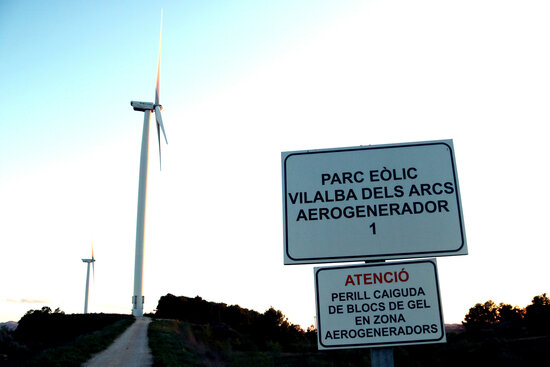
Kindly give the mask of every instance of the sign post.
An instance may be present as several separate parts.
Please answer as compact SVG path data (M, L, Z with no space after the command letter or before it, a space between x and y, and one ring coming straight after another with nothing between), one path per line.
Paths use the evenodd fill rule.
M317 317L318 348L325 350L351 348L371 348L372 367L393 367L393 346L446 342L446 338L440 299L436 260L434 256L468 255L458 180L452 139L411 143L302 151L282 152L284 265L365 261L364 265L318 267L314 269ZM383 261L413 258L425 259L389 262Z
M394 367L393 356L393 348L371 348L371 367Z

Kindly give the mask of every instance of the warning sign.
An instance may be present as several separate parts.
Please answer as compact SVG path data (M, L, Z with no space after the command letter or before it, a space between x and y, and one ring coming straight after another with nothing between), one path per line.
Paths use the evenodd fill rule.
M452 140L308 151L282 152L284 251L285 264L353 261L371 259L389 259L467 254L466 242Z
M319 349L329 349L390 346L446 342L435 259L400 262L314 268L316 296L318 343Z

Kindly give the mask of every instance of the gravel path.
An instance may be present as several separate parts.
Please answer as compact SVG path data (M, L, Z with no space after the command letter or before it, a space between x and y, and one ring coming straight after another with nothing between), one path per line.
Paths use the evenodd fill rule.
M112 345L102 352L96 355L87 362L82 365L82 367L106 367L110 366L123 367L148 367L152 366L152 357L150 349L148 345L147 329L150 322L150 318L142 317L138 317L134 323L122 334L114 341Z

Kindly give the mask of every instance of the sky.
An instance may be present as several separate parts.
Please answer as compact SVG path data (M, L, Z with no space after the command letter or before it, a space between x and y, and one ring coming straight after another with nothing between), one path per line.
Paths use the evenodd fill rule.
M144 114L132 110L130 100L153 101L158 53L161 7L163 12L161 100L168 144L162 144L162 172L159 168L156 135L151 140L144 278L145 312L154 310L160 297L168 293L226 303L263 312L271 306L284 312L290 322L307 327L315 322L314 264L283 266L281 152L300 150L453 139L469 255L437 258L444 322L460 323L472 305L489 300L525 307L537 294L550 293L547 184L549 180L546 124L550 121L550 4L545 1L425 1L359 0L205 1L5 1L0 2L0 195L0 321L19 320L26 311L47 306L71 313L83 313L86 266L80 259L91 257L91 242L96 260L89 301L89 312L130 313L132 305L139 157Z

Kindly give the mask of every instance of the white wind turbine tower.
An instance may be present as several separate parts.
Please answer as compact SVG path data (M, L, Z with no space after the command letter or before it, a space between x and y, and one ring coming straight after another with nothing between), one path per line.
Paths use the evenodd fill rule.
M144 238L145 234L146 203L149 147L149 125L151 112L155 112L159 147L159 159L161 158L160 139L160 131L161 129L164 137L167 144L167 140L162 120L161 113L162 107L159 102L160 70L162 35L162 10L161 12L159 51L156 82L155 97L155 103L147 102L131 101L131 105L135 111L139 111L144 112L143 132L141 148L138 199L136 234L135 264L134 281L134 290L132 302L133 303L132 314L139 317L143 316L143 305L144 301L143 292Z
M92 264L92 270L95 276L95 260L93 252L93 243L92 245L92 258L90 259L82 259L83 262L87 263L87 273L86 280L85 297L84 310L84 314L88 314L88 308L89 288L90 268L90 264Z

